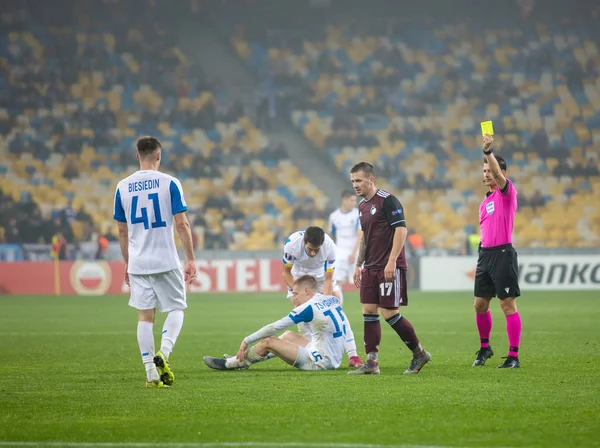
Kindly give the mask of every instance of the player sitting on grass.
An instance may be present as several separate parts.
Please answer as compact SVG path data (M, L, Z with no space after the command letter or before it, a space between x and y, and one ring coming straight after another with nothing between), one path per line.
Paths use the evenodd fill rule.
M282 275L284 281L288 287L288 298L292 298L292 286L295 279L303 275L313 275L317 281L318 289L314 291L327 295L332 295L338 298L343 306L343 296L341 288L334 279L334 272L336 267L337 249L336 245L321 227L311 226L305 230L292 233L284 245L283 261L284 265ZM354 335L348 321L346 321L345 349L348 355L350 367L358 367L363 365L362 361L358 355ZM310 339L311 335L306 324L300 324L299 328L306 338Z
M246 337L242 342L236 357L224 358L204 357L204 361L208 367L220 370L230 370L247 368L251 364L267 360L267 355L271 353L300 370L334 370L340 366L344 352L346 325L347 319L337 297L324 295L317 292L317 281L313 276L305 275L296 279L293 283L291 301L295 307L288 316L265 326L256 332ZM281 331L301 322L307 323L311 331L311 339L291 331L287 331L278 338L271 337ZM260 342L249 349L249 345L257 341Z

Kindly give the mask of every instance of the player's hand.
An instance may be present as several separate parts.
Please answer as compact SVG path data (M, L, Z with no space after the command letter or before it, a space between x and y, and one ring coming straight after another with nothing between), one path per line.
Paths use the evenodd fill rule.
M195 260L189 260L185 262L184 271L184 279L187 284L191 285L196 278L197 274L197 268Z
M391 260L393 261L388 261L384 270L384 276L386 281L390 282L394 280L396 276L396 264L395 260Z
M128 287L130 286L130 282L128 272L128 265L126 262L125 268L124 279L125 283Z
M348 257L348 259L349 263L354 264L356 258L356 254L355 253L351 253Z
M488 134L487 134L483 136L482 145L483 151L489 151L490 148L494 141L492 136Z
M362 276L362 268L358 266L356 266L354 272L354 283L357 288L360 288L361 284Z
M244 341L242 341L242 342L239 349L237 354L236 357L240 362L243 361L244 361L246 352L248 348L248 344Z

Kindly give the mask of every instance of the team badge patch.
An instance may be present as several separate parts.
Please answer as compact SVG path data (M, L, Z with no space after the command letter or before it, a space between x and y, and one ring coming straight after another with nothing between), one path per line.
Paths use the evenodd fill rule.
M377 211L377 209L374 204L372 207L371 205L370 211L371 215L374 215Z
M284 253L284 259L288 261L292 261L293 260L293 256L292 255L288 253Z
M492 215L494 213L495 209L494 203L493 201L486 204L486 210L488 215Z

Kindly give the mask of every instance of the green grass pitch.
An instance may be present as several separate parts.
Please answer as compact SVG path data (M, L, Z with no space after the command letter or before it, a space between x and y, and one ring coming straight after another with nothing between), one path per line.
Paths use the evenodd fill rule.
M402 310L413 323L423 344L434 357L419 375L403 376L411 355L384 321L380 352L381 376L349 376L345 367L333 372L300 372L276 359L243 371L223 372L210 370L202 363L202 356L236 352L242 337L289 312L290 304L281 294L223 294L190 296L183 330L171 358L177 382L170 390L144 389L145 375L136 344L136 311L127 306L127 296L87 297L30 297L0 296L0 446L26 442L45 442L38 446L60 446L48 442L88 442L92 446L182 446L289 446L372 447L381 445L435 447L581 447L600 446L600 292L528 292L518 301L524 327L521 349L521 370L496 369L507 349L505 321L496 300L492 305L494 324L491 342L497 355L483 368L471 368L478 342L470 294L430 294L411 292L410 306ZM345 307L362 353L362 316L357 294L347 294ZM165 315L159 315L154 331L158 339Z

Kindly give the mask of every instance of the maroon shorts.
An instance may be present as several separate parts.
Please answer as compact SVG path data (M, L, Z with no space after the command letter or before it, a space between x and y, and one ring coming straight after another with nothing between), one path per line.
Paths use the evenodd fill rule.
M363 269L362 274L360 292L360 301L364 304L377 304L380 308L394 309L408 304L408 298L406 282L406 270L402 269L396 269L396 276L394 280L390 282L386 281L383 270L375 270Z

